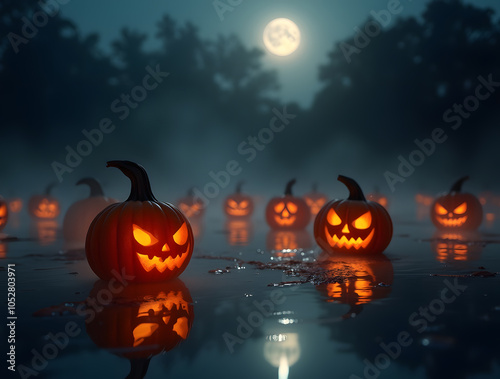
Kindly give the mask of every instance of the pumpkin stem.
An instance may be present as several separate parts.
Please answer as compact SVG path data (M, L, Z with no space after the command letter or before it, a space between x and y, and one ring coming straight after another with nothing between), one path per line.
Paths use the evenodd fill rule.
M244 184L244 181L239 181L236 186L235 191L236 194L240 194L241 192L242 185Z
M46 187L45 192L44 191L45 196L50 196L50 194L52 190L56 185L56 184L57 183L53 182L51 183Z
M83 178L79 180L76 184L77 185L85 184L89 186L90 190L90 194L89 197L104 196L104 193L100 184L98 180L92 177L86 177L88 178Z
M125 175L131 180L131 191L127 201L158 201L153 195L147 173L143 166L131 161L122 161L116 160L116 161L107 161L107 167L114 167L120 169L124 175Z
M337 179L344 184L348 189L350 193L349 196L350 197L346 200L351 200L366 201L366 199L361 188L356 181L348 177L342 176L344 175L339 175Z
M284 194L285 196L287 195L292 196L292 188L295 184L296 183L296 179L292 179L287 183Z
M461 192L461 189L464 182L469 179L469 176L467 175L457 180L453 185L450 190L450 193L457 192Z
M150 361L150 358L141 358L137 359L130 359L130 367L131 365L130 371L126 379L142 379L146 376Z

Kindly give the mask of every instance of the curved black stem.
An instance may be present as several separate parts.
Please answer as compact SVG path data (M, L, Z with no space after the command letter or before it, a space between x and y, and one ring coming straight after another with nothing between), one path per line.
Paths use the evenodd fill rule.
M98 180L92 177L87 177L79 180L76 184L77 185L85 184L89 186L90 190L90 194L89 197L104 196L104 193L100 184Z
M348 177L342 176L344 175L339 175L337 179L345 185L348 189L350 193L349 196L348 200L351 200L366 201L366 199L361 188L356 181Z
M449 192L451 193L454 192L461 192L461 189L464 182L469 179L469 177L468 175L459 179L454 183Z
M131 161L122 161L116 160L116 161L107 161L107 167L114 167L119 169L131 180L131 191L127 201L158 201L153 195L147 173L143 166Z
M236 185L235 192L236 194L240 194L241 192L242 186L244 183L244 181L239 181Z
M288 195L292 196L292 188L295 184L296 183L296 179L291 179L287 184L285 190L284 195Z
M50 196L50 194L52 190L56 185L58 183L53 182L49 184L46 188L44 193L46 196Z
M146 376L150 361L150 358L141 358L137 359L130 359L130 367L131 365L130 371L126 379L142 379Z

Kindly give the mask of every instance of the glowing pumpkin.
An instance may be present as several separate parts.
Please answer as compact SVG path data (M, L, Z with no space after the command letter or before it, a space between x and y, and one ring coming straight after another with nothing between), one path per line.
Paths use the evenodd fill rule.
M91 268L101 279L108 280L113 277L113 271L117 275L125 274L134 278L128 281L143 282L154 282L168 280L176 277L182 273L189 263L193 250L194 241L193 234L190 224L186 217L172 204L158 201L152 193L148 176L144 168L136 163L128 161L109 161L106 167L115 167L121 170L131 181L131 192L129 198L124 202L110 205L97 215L90 225L87 235L85 248L88 262Z
M344 281L322 284L318 285L316 288L327 297L325 301L351 305L351 309L343 318L350 318L353 314L357 314L362 310L362 306L377 299L385 298L390 294L393 281L394 273L392 263L385 255L381 255L374 257L360 256L332 255L328 253L324 252L318 257L318 261L332 279L342 277L346 277Z
M268 203L266 209L266 220L271 229L302 229L306 227L310 219L310 210L307 204L302 198L293 196L292 191L292 187L296 182L295 178L287 183L284 195L285 196L272 198Z
M0 242L0 259L2 259L6 258L7 254L7 244Z
M202 217L205 211L205 206L201 200L197 198L194 194L193 188L190 188L188 191L186 196L181 198L177 202L178 207L181 211L189 220L193 220Z
M461 192L462 184L470 177L466 176L459 179L451 188L449 192L437 197L431 207L431 219L433 223L438 229L461 230L474 230L478 228L482 221L483 216L483 212L481 204L477 197L469 193L465 193Z
M231 246L247 246L252 238L253 230L251 221L243 218L239 218L233 219L234 218L229 218L226 223L227 237L228 244Z
M324 205L326 203L327 199L326 195L323 194L317 191L317 185L318 184L314 183L312 189L312 191L304 195L303 197L308 206L309 206L311 213L312 216L315 216Z
M18 213L22 210L23 204L23 200L20 198L12 198L8 200L8 207L10 212L13 213Z
M105 197L101 186L95 178L83 178L76 183L76 185L80 185L84 184L89 186L90 190L90 194L88 198L76 202L69 207L65 215L63 223L63 235L65 240L74 244L81 244L83 248L88 229L95 216L105 208L110 205L119 202L116 199Z
M253 199L248 195L242 193L241 189L243 182L240 181L237 185L234 193L228 196L225 200L223 204L223 209L225 213L228 217L241 218L249 217L253 214L254 206Z
M464 232L442 231L437 231L434 235L431 241L431 249L436 253L436 259L440 262L463 261L478 260L482 252L484 243L481 241L481 237L479 233L475 231Z
M45 191L44 195L34 195L29 199L28 206L28 210L31 216L35 218L42 219L53 219L57 218L60 213L60 208L59 201L55 198L50 195L51 190L56 185L53 183L48 185Z
M266 242L267 249L276 251L275 255L282 257L287 256L296 256L296 249L308 249L312 247L312 241L309 232L306 230L270 230L267 235Z
M319 246L328 252L333 252L355 254L377 254L383 252L390 242L392 237L393 228L390 216L384 207L377 203L366 200L360 187L353 179L340 175L337 179L347 186L350 192L349 198L345 200L333 200L327 203L320 211L316 217L314 225L314 236Z
M142 371L142 375L128 377L144 377L150 358L160 353L174 349L177 345L188 338L194 319L193 301L188 289L181 280L176 279L163 283L151 283L127 285L120 293L113 292L113 297L100 311L95 313L95 317L87 320L86 327L87 333L97 346L108 351L113 354L129 359L131 363L131 373L135 371ZM90 294L90 299L100 299L103 292L110 293L108 283L98 280Z
M7 202L0 196L0 231L4 228L7 223L8 219L8 214L9 214Z
M367 195L367 199L370 201L376 202L383 206L384 208L388 209L389 204L388 199L387 197L379 192L378 187L377 189L376 187L374 192Z

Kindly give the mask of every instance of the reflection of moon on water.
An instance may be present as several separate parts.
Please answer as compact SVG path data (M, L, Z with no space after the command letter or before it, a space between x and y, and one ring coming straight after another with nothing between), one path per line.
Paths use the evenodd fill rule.
M279 18L271 21L266 27L264 31L263 38L264 43L267 49L272 53L279 56L287 56L294 52L299 46L301 37L299 28L297 26L293 21L285 18Z

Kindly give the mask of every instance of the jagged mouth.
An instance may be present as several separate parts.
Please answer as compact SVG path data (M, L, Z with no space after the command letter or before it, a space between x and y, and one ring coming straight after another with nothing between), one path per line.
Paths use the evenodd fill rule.
M275 221L280 225L284 226L288 226L292 225L295 221L296 220L296 216L292 216L287 218L283 218L280 216L275 216Z
M462 226L465 222L467 220L468 216L462 216L464 217L454 218L446 218L438 217L437 219L441 225L448 227L458 227Z
M338 238L336 234L330 235L327 227L325 225L325 233L327 241L330 246L335 247L349 249L353 248L357 250L361 248L366 248L372 240L374 233L375 229L373 229L368 236L364 240L359 236L356 240L352 237L348 239L345 235L339 238Z
M164 258L157 256L149 257L148 254L144 254L136 253L141 264L145 271L149 272L155 268L161 273L162 273L168 268L170 271L181 267L186 259L190 248L189 243L185 252L175 257L169 256Z
M227 211L230 215L239 216L244 216L248 214L248 210L246 209L240 209L228 208Z

